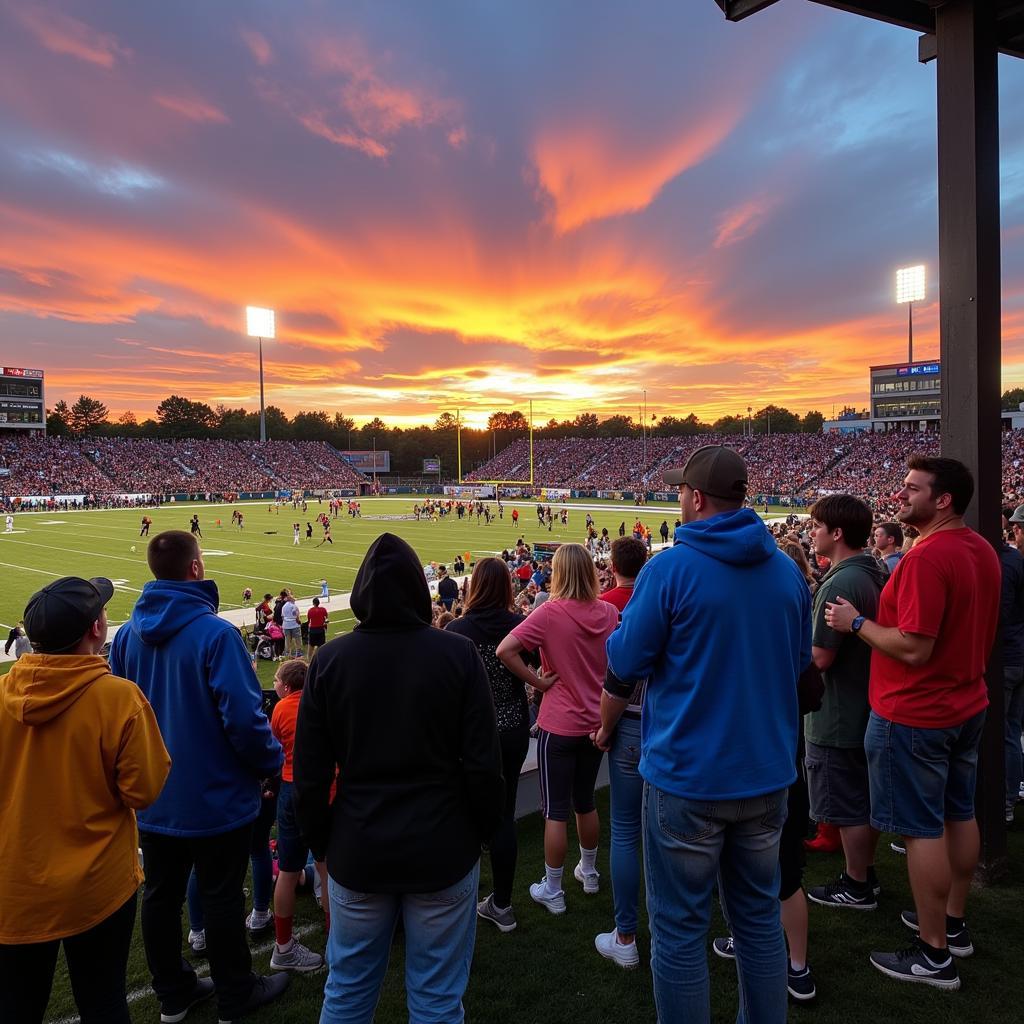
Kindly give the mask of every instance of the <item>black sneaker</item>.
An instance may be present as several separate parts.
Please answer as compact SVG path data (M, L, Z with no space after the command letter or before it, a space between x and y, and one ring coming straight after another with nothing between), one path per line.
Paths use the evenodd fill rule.
M974 949L969 932L965 923L953 925L947 916L947 944L950 954L959 958L966 958L974 954ZM915 911L902 911L901 920L903 924L914 932L919 934L919 926L918 917Z
M890 843L890 848L892 852L902 856L906 856L906 848L905 843L901 840L895 840Z
M291 979L290 974L284 972L258 977L248 998L243 1006L235 1013L227 1017L221 1015L218 1019L218 1024L231 1024L235 1021L248 1015L257 1009L269 1003L281 995L288 986Z
M790 997L801 1002L806 1002L814 999L817 993L813 977L809 967L805 965L801 971L795 971L790 962L787 966L787 989Z
M733 936L714 938L712 945L713 952L721 958L731 960L735 960L735 952Z
M209 978L196 978L195 987L190 995L180 1000L161 1002L160 1011L160 1018L161 1024L178 1024L185 1019L189 1012L193 1007L211 997L215 990L214 982Z
M885 974L898 980L919 983L950 991L960 989L960 981L955 963L952 957L947 955L945 963L937 964L931 960L918 940L912 947L892 953L872 952L869 959L872 965Z
M813 887L807 890L807 898L822 906L870 911L877 909L877 901L869 882L859 883L842 872L838 880L822 886Z

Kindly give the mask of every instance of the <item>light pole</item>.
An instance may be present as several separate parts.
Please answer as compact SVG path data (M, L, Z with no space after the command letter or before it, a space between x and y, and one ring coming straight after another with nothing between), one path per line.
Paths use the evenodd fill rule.
M748 437L752 437L752 406L748 406L747 411L748 416L747 431Z
M908 362L913 363L913 331L912 310L914 301L923 301L926 295L925 270L925 265L917 265L901 268L896 271L896 300L898 304L906 303L908 307Z
M274 310L260 307L248 306L246 310L247 322L247 334L251 337L256 336L259 340L259 375L260 397L260 442L266 442L266 425L264 391L264 380L262 346L263 337L273 341L276 335L275 315Z

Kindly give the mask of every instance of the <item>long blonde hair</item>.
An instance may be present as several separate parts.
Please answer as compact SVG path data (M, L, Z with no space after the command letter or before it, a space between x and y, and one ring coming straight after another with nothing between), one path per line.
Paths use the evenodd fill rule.
M568 599L586 601L596 600L600 593L597 571L592 557L583 545L578 543L564 543L555 551L552 563L551 600Z

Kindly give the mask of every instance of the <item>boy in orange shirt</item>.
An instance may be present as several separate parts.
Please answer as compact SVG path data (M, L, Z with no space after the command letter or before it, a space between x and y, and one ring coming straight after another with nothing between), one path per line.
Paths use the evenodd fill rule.
M272 713L271 730L282 746L284 753L281 787L278 798L278 825L277 846L279 873L274 892L275 947L271 959L271 969L303 973L319 970L324 964L323 957L299 943L293 936L293 920L298 880L305 870L309 847L300 833L294 810L293 763L297 713L308 666L302 658L296 658L280 664L274 679L274 689L280 699ZM326 888L324 877L325 865L318 862L316 867Z

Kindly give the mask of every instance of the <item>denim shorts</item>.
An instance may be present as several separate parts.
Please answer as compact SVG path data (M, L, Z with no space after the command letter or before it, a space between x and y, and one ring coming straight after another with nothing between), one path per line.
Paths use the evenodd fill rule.
M944 835L944 821L969 821L975 817L975 794L978 754L985 716L984 710L958 726L934 729L905 726L889 721L872 711L865 736L871 795L871 824L877 829L913 838L937 838Z
M817 745L807 740L805 761L811 816L816 821L843 827L867 825L870 817L870 806L868 768L864 748L842 748Z
M299 872L305 869L308 858L308 845L300 832L294 809L294 787L292 782L283 781L279 792L277 814L277 849L279 870L289 872Z

